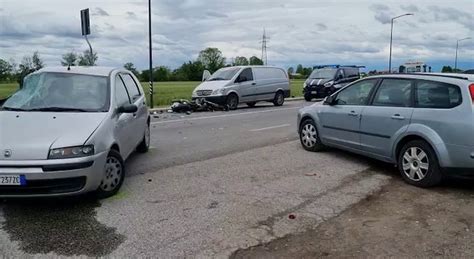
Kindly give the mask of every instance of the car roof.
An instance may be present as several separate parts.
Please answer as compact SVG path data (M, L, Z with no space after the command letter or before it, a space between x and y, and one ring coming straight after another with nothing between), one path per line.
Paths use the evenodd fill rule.
M423 78L427 79L428 78L435 80L438 78L453 79L463 80L474 81L474 75L468 74L446 73L415 73L411 74L386 74L370 76L370 78L387 78L391 77L396 78L414 78L418 79Z
M108 76L115 70L124 70L124 69L113 67L108 67L94 66L90 67L80 66L72 66L68 68L68 67L63 66L59 66L57 67L46 67L41 69L37 71L37 73L44 72L68 73L75 74L93 75L96 76Z

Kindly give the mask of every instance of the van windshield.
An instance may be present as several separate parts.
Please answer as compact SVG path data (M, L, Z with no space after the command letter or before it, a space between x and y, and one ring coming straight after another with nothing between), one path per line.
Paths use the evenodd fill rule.
M236 67L232 67L230 68L224 68L220 69L213 74L207 81L230 80L236 75L239 70L240 72L240 68Z
M23 88L12 95L2 106L2 110L21 111L82 112L104 112L108 110L109 99L109 95L107 77L75 74L62 73L42 72L44 73L33 74L25 78Z
M337 71L336 69L317 69L313 71L309 77L311 79L332 79L334 78Z

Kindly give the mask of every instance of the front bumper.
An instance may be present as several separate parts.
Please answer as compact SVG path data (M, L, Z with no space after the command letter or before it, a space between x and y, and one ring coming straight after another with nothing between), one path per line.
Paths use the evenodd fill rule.
M314 97L325 97L331 94L332 92L332 88L330 87L326 87L323 85L312 85L305 87L303 90L303 94L306 95L310 95ZM316 92L316 94L313 93Z
M200 99L205 99L207 101L220 105L225 105L227 100L227 96L223 95L221 96L203 96L201 97L197 96L193 96L192 99L194 101Z
M0 186L0 197L4 198L15 197L39 197L62 196L68 196L77 195L97 190L102 179L107 156L107 152L103 152L90 157L70 159L48 160L12 161L0 161L0 175L24 175L26 179L26 185L22 186Z

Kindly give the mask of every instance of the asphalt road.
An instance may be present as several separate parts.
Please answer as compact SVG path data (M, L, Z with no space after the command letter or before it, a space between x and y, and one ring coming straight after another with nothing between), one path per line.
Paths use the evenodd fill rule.
M250 247L254 247L311 229L339 215L368 196L377 194L392 178L394 168L362 157L334 150L320 153L305 152L299 143L296 131L296 111L308 102L288 102L282 107L265 106L252 109L241 109L230 112L198 113L190 115L158 114L153 118L152 143L153 149L147 155L133 155L127 163L128 175L122 190L117 196L99 202L84 196L74 199L37 200L10 200L0 203L0 257L43 256L72 256L151 257L159 258L180 257L227 257L236 251Z

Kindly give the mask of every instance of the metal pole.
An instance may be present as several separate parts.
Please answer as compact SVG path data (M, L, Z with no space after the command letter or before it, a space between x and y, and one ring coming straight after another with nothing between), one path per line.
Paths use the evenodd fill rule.
M456 49L455 61L454 72L456 72L457 68L458 51L459 44L459 40L457 40Z
M392 69L391 71L392 59L392 50L393 34L393 25L394 19L391 19L391 31L390 42L390 46L389 63L389 73L391 73Z
M153 80L153 60L152 62L153 57L152 52L152 33L151 14L151 0L148 1L149 21L149 85L150 103L150 107L153 108L154 106L154 100L153 95L154 97Z
M93 61L93 50L91 45L88 39L87 35L84 35L87 43L88 43L90 51L89 61L89 65L91 65L92 67Z

